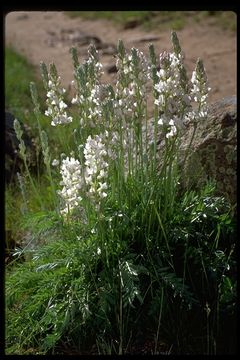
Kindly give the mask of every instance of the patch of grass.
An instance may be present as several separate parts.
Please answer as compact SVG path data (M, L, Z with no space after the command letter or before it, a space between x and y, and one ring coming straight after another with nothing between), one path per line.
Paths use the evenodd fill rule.
M115 21L119 23L123 24L129 21L136 20L143 22L148 18L150 18L154 12L152 11L72 11L68 12L65 13L72 17L80 17L78 16L88 19L99 19L103 18Z
M161 11L163 12L155 11L76 11L74 12L66 12L69 16L73 17L77 17L79 16L83 18L92 20L101 18L110 20L124 27L131 27L131 24L140 25L147 29L152 29L157 26L164 26L164 24L170 25L172 29L178 30L184 26L184 17L179 14L181 12Z
M80 355L84 351L89 353L96 339L106 344L107 350L99 349L99 353L118 353L117 347L123 346L122 351L127 352L128 342L142 334L147 338L146 329L150 336L158 327L161 319L161 334L170 344L174 344L175 353L206 353L205 344L209 342L213 348L215 339L224 332L224 327L216 331L212 322L222 320L225 311L235 314L236 279L232 271L236 265L235 258L231 246L236 240L234 233L235 226L229 214L228 206L223 199L213 197L214 188L209 185L199 195L190 191L179 198L171 221L165 224L173 263L175 270L171 269L168 250L163 241L158 243L157 232L153 229L149 236L146 246L140 249L139 244L147 230L140 223L142 209L136 209L136 213L114 225L105 238L105 251L110 255L108 265L106 265L104 252L98 252L102 242L98 234L93 234L78 223L64 225L56 214L39 212L28 216L28 223L31 227L32 242L41 236L45 241L40 247L26 251L30 256L29 260L10 269L6 280L7 306L7 354L23 354L33 348L35 354L56 354L62 347L77 349ZM211 333L206 333L205 308L207 303L211 311L210 324ZM118 332L119 320L122 328L122 345ZM217 350L221 353L222 342L217 342ZM120 320L121 308L124 316Z
M29 63L26 59L11 48L7 47L5 49L5 109L13 114L17 118L21 119L23 122L34 126L30 129L36 134L37 130L35 125L36 121L33 111L30 110L34 108L33 107L29 87L29 83L36 79L35 67ZM21 209L23 205L23 200L18 186L11 184L6 186L5 199L5 210L6 218L5 229L11 230L11 234L16 239L19 233L19 221L21 218Z
M199 11L197 12L193 12L193 19L197 22L201 22L205 20L207 20L210 25L214 26L218 26L224 30L227 30L231 32L235 32L237 28L237 18L236 13L235 13L231 11Z
M211 16L214 16L214 19L219 26L226 30L230 30L234 32L237 30L237 14L231 11L220 11L218 12L214 12L216 13Z
M39 68L35 67L26 60L24 56L21 55L11 48L6 47L5 52L5 109L13 113L14 116L29 126L34 136L38 136L38 126L34 112L34 108L30 91L30 82L35 82L37 88L39 99L40 97L42 104L47 96L46 95L42 82L39 76ZM71 138L72 130L71 124L67 127L58 128L55 132L51 131L52 127L49 120L46 116L41 114L40 116L40 120L42 127L47 133L49 138L49 142L53 156L60 151L64 152L69 148L69 144L66 144L66 136ZM74 109L70 109L71 114ZM70 146L73 146L72 142Z
M204 19L211 20L212 24L219 26L225 30L236 31L236 13L229 11L71 11L65 13L71 17L80 17L91 20L104 18L126 27L131 23L142 26L145 30L162 29L169 28L173 30L179 30L185 27L189 20L196 22L204 21Z
M37 138L39 134L38 131L38 127L35 115L33 109L34 109L29 86L31 81L37 83L40 96L43 96L43 86L38 74L38 69L27 61L27 59L10 47L6 47L5 50L5 110L10 112L19 120L28 127L29 135L32 138ZM48 122L45 116L41 116L41 121L44 125L45 128L48 128Z
M36 70L34 66L29 63L26 59L11 48L7 47L5 49L5 108L21 118L25 117L27 114L30 116L29 112L32 107L33 109L32 102L29 87L29 83L35 80L36 76Z
M37 77L37 69L32 65L21 55L11 48L5 47L5 109L11 113L24 124L28 125L29 135L33 138L38 138L39 134L38 127L35 115L29 86L30 82L35 82L39 91L39 95L43 100L45 97L42 81ZM24 181L27 201L25 201L21 193L19 184L16 176L16 182L7 184L5 188L5 224L6 234L9 233L14 242L21 243L23 232L20 225L26 211L35 212L40 206L38 198L29 184L29 180L24 172L24 166L22 166L23 172L22 176ZM51 131L51 126L49 120L45 115L40 115L40 121L43 129L48 133L49 143L52 158L61 151L62 152L66 151L67 147L64 135L69 134L71 126L67 129L60 129L55 133ZM45 173L32 174L34 183L35 183L41 196L44 201L43 205L45 209L50 209L53 200L47 177Z

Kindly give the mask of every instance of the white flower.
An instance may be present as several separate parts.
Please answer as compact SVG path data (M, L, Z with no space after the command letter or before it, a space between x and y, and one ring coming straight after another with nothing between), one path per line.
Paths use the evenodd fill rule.
M166 75L166 71L164 69L160 69L158 73L157 71L157 75L160 77L164 78Z
M194 84L196 80L196 71L193 71L192 73L191 82Z
M166 134L166 138L169 138L175 136L177 132L177 128L174 126L172 126L170 132Z
M85 181L89 188L89 193L94 200L98 202L100 199L105 198L108 194L103 190L107 190L108 187L106 181L102 182L107 178L107 172L108 164L106 161L107 152L104 144L102 140L103 136L95 135L94 137L88 136L84 149L85 161Z
M207 85L207 79L203 65L200 59L198 60L196 68L192 73L191 82L187 79L186 70L183 64L183 57L178 43L174 43L174 53L163 52L160 56L160 69L157 73L158 81L155 81L154 89L156 90L154 93L154 104L158 106L159 112L162 115L158 121L159 126L165 124L170 126L170 130L166 134L167 139L177 134L177 129L183 128L188 122L205 117L207 111L206 104L209 88ZM191 103L194 100L197 104L198 111L194 110Z
M98 181L99 180L105 177L106 176L106 172L105 169L101 169L98 176L97 177Z
M99 193L100 198L104 198L107 197L107 193L102 191L100 192Z
M65 204L65 208L61 212L63 215L69 213L78 206L82 199L79 192L83 184L81 173L81 167L79 161L72 157L70 158L68 157L62 161L61 168L60 172L62 176L62 180L60 184L64 186L59 193L63 200Z
M53 126L55 126L59 124L66 124L72 122L72 118L71 116L67 116L66 112L65 112L62 114L58 113L56 117L53 117L51 124Z
M211 89L212 88L208 87L207 78L204 66L203 67L203 62L199 59L198 59L196 67L192 74L191 83L192 81L192 87L191 94L194 99L194 101L199 102L197 103L206 105L206 101L208 94L208 93Z
M97 188L97 191L101 197L105 197L108 195L103 191L106 190L108 189L108 187L106 183L102 183L100 181L98 185L100 186Z
M67 108L66 102L65 104L62 100L59 102L59 107L61 110Z
M72 122L72 117L67 115L66 111L63 111L67 108L67 104L63 101L62 95L64 94L66 90L65 89L60 87L60 77L56 77L56 74L52 74L51 72L47 75L51 78L48 82L47 100L46 101L48 108L45 112L45 115L50 117L52 118L51 125L55 126L59 124L64 124Z
M45 115L47 116L51 116L53 112L51 108L49 108L49 109L45 111Z
M166 138L169 138L175 136L177 133L177 126L176 128L175 123L173 119L172 118L169 122L170 128L170 133L169 131L166 135Z
M52 161L52 166L58 166L59 164L59 160L55 159Z

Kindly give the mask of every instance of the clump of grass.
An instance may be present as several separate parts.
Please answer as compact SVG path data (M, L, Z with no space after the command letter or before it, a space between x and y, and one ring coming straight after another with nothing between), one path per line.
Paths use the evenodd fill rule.
M124 25L130 21L138 21L139 23L143 23L148 21L152 14L157 12L151 11L73 11L69 12L64 12L71 17L80 17L78 16L88 19L99 19L103 18L114 21L115 22L119 24Z
M123 219L116 217L114 227L106 232L104 253L100 252L102 240L99 236L88 231L79 223L64 226L61 219L53 214L36 213L30 216L25 226L31 225L32 244L42 237L41 247L26 247L25 254L29 260L11 270L7 277L7 311L6 315L7 327L7 350L9 354L23 354L31 348L37 353L58 353L65 342L65 347L77 349L79 353L90 352L97 338L100 353L124 353L130 351L132 342L146 332L156 341L156 347L161 338L167 339L169 346L173 345L174 353L211 353L224 351L218 340L223 337L222 319L226 310L232 317L236 312L236 261L234 249L234 224L228 211L228 207L221 198L212 198L214 186L207 186L200 195L193 192L180 198L172 220L165 224L165 230L168 234L168 243L159 242L157 227L149 233L146 246L141 246L146 230L141 222L142 210L138 208L135 213L125 214ZM205 311L207 304L210 310L210 319Z
M157 354L161 337L167 340L174 353L218 354L222 352L220 338L224 332L220 326L224 312L236 314L235 223L230 206L225 199L215 196L215 187L211 182L204 184L201 190L182 189L181 182L183 167L179 167L181 136L187 125L193 128L192 137L182 163L187 160L197 124L207 118L207 95L209 90L203 62L199 59L190 81L187 76L177 34L172 32L173 53L162 53L157 59L153 45L149 46L149 60L134 47L128 54L122 41L118 41L117 67L118 71L116 86L101 83L102 66L94 46L90 45L87 60L80 65L76 49L72 49L76 94L72 100L77 112L70 117L56 66L41 64L41 71L47 98L45 114L56 130L71 129L73 141L66 147L67 154L59 157L52 168L51 148L41 122L41 111L36 87L31 83L31 92L46 170L45 176L49 183L51 208L45 207L45 200L26 167L28 185L40 202L39 211L28 211L22 219L22 228L30 231L29 242L22 251L28 260L8 269L6 280L6 334L8 354L23 354L34 348L34 353L52 354L59 353L62 345L76 348L80 354L91 353L95 347L100 354L127 354L146 331L148 335L143 339L154 341L153 354ZM154 105L154 116L152 126L148 119L146 86L151 82ZM16 131L21 146L21 133L15 120ZM160 137L162 145L159 158L158 142ZM24 160L24 147L19 151ZM149 144L149 129L153 135Z
M184 12L161 11L75 11L71 12L66 12L67 15L71 17L81 17L87 19L106 19L111 21L125 28L133 26L142 26L144 29L149 30L156 28L165 28L166 26L170 27L175 30L178 30L183 28L185 24L186 17Z
M26 110L29 110L32 106L31 98L29 98L29 83L35 79L35 74L36 70L33 66L28 63L24 57L16 53L12 48L6 47L5 50L5 96L6 102L5 107L10 109L18 114L22 116Z
M7 47L5 49L5 109L9 111L18 119L28 126L33 137L38 137L39 133L38 124L33 109L33 105L29 85L32 82L36 82L38 85L39 96L45 96L43 84L36 68L32 65L21 55L11 48ZM59 153L61 148L62 152L66 151L72 144L66 145L65 136L70 137L70 131L72 134L72 130L65 129L65 135L61 131L57 131L57 135L48 130L51 128L47 118L41 113L39 116L40 121L47 133L51 144L51 151L53 152L53 156Z
M231 32L236 32L237 26L237 21L236 13L232 11L200 11L202 12L197 12L196 21L199 22L204 20L205 19L213 25L218 26L224 30L227 30Z
M182 29L191 21L198 22L206 20L207 21L211 20L212 25L219 26L225 30L236 31L236 13L229 11L73 11L65 13L71 17L80 17L88 19L99 19L104 18L125 27L131 24L140 25L146 30L161 29L165 29L170 28L177 31Z

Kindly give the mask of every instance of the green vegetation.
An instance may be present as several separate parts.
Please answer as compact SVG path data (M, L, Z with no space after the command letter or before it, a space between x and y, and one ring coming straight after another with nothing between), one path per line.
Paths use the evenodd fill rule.
M38 127L34 113L30 90L29 87L30 82L35 81L37 82L40 96L44 96L44 88L39 75L39 70L31 64L21 55L11 48L7 47L5 49L5 109L13 114L17 118L26 124L32 136L37 138L38 134ZM49 129L50 127L46 117L41 116L41 120L45 129Z
M11 112L15 117L19 119L27 125L31 135L38 141L39 132L38 125L34 112L34 108L31 96L30 87L29 88L31 82L35 82L38 88L39 96L44 99L46 95L44 91L44 87L40 77L39 70L29 63L27 61L24 57L11 48L6 47L5 52L5 109ZM40 121L49 138L49 142L51 143L51 148L52 156L59 154L59 150L61 147L62 152L68 151L73 144L72 129L71 125L63 131L59 131L53 132L51 126L47 117L40 113ZM71 139L69 143L66 142L66 136Z
M32 65L28 63L24 57L16 53L13 49L6 47L5 50L5 108L8 109L21 118L26 114L30 116L30 110L32 107L32 103L29 91L29 83L36 78L36 69Z
M97 19L104 18L112 21L124 27L132 26L130 24L141 25L145 30L162 29L168 29L179 30L185 27L188 23L190 21L198 22L205 21L231 31L236 31L236 13L229 11L73 11L65 13L72 17L80 17L88 19Z
M34 112L34 107L32 101L29 85L33 80L37 84L40 96L45 97L42 81L40 81L39 70L27 62L26 59L11 48L5 47L5 109L9 111L18 119L27 125L29 134L36 142L40 146L38 140L39 133L38 126ZM21 239L24 235L24 231L21 228L20 224L26 208L31 212L39 211L39 197L29 185L29 180L25 174L23 174L23 181L27 199L24 203L18 182L8 184L5 188L5 223L6 231L10 232L10 238L14 239L17 243L21 243ZM71 126L63 133L58 131L53 133L47 117L41 114L40 119L42 126L47 133L51 144L52 157L59 153L61 147L62 152L66 151L71 144ZM45 209L51 209L52 205L52 201L50 193L49 180L44 172L42 174L39 163L39 167L35 174L32 174L34 183L36 183L40 196L43 200ZM70 142L66 143L65 138L65 134L70 138ZM8 235L6 241L9 242Z
M171 354L233 354L236 350L235 326L236 310L236 221L231 206L226 199L216 196L214 183L210 181L197 191L193 188L183 189L180 183L182 173L178 163L180 132L172 123L163 125L162 136L165 136L165 146L161 153L161 167L156 163L159 119L163 114L158 94L160 87L153 87L155 99L154 138L150 148L144 128L148 119L145 95L146 78L157 85L159 81L156 71L156 56L153 46L149 47L151 73L142 54L135 49L131 50L130 60L121 40L118 45L118 85L98 88L101 69L94 46L89 47L89 60L79 65L76 49L72 49L77 95L70 109L72 123L66 123L70 118L62 112L65 106L56 68L40 65L45 89L48 94L48 112L57 111L52 119L59 124L51 128L51 119L43 114L46 108L41 102L47 98L36 93L42 87L38 82L30 84L33 104L29 105L30 90L23 85L25 95L20 103L13 87L9 87L8 82L14 84L14 73L8 69L23 59L7 51L6 68L7 103L10 109L17 109L14 104L20 104L24 114L25 107L35 116L35 120L28 119L38 132L45 168L38 175L30 173L27 166L22 175L25 191L12 183L6 187L6 216L8 227L26 240L12 254L14 260L6 267L6 355L42 355L67 354L74 350L79 354L130 354L136 344L144 346L147 341L153 342L150 354L159 354L163 341ZM161 96L181 104L175 111L178 115L190 111L180 96L182 88L191 94L182 62L181 49L175 32L172 37L173 44L172 63L166 55L162 61L164 77L171 68L168 84L174 82L176 73L182 81ZM203 63L198 60L195 76L200 111L205 102L206 79ZM54 158L65 161L65 167L51 165ZM18 82L25 82L25 71L19 71ZM22 151L23 161L26 154ZM58 108L53 106L62 103Z
M101 240L98 234L87 233L80 224L63 225L58 217L53 214L36 213L30 218L32 243L41 237L45 240L38 249L25 249L30 260L16 267L7 277L7 336L8 354L28 354L31 348L34 353L52 354L61 353L64 344L69 350L78 349L79 353L89 352L97 339L100 354L130 352L131 342L141 337L142 332L149 339L155 339L157 349L159 340L164 339L169 346L173 345L174 353L213 354L217 349L217 353L234 352L234 348L227 349L227 339L220 341L225 335L224 311L229 315L230 325L234 325L234 317L236 313L236 279L232 273L236 265L232 252L235 240L233 224L224 203L219 199L211 198L213 189L209 186L199 195L192 193L177 200L180 205L175 210L173 218L164 225L168 243L159 239L157 227L150 232L141 225L142 210L139 206L134 213L129 210L122 219L115 217L112 233L108 231L105 250L109 257L109 263L107 267L104 253L100 253ZM234 335L234 327L227 330ZM207 305L211 314L208 319Z

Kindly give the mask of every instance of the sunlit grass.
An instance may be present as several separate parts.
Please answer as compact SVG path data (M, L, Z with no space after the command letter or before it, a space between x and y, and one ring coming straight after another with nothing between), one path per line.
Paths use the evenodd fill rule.
M93 20L96 19L107 19L124 27L131 26L131 22L133 24L142 26L145 30L162 29L168 29L179 30L184 28L190 21L197 22L202 22L206 21L206 23L210 21L212 25L220 26L223 29L231 31L236 31L236 13L229 11L70 11L65 13L72 17L80 17Z

